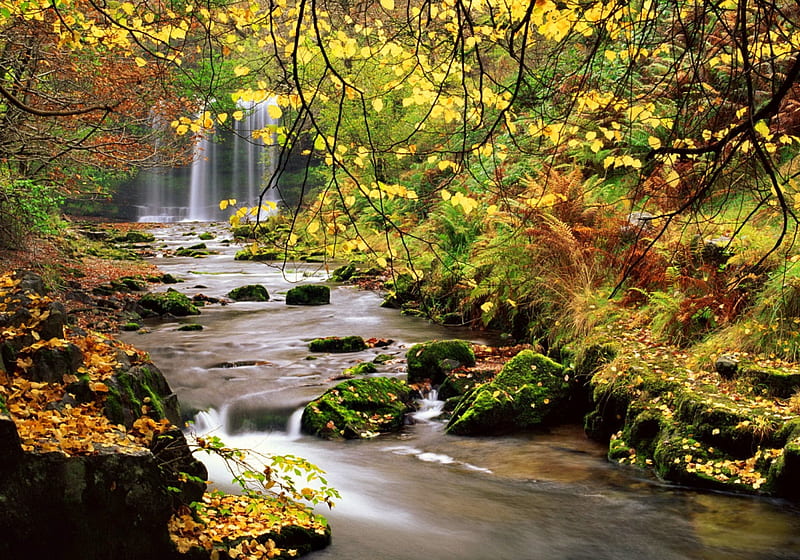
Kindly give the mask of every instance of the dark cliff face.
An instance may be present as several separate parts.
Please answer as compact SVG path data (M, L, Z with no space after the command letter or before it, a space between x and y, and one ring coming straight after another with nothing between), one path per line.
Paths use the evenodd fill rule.
M183 472L192 480L203 481L208 477L204 465L194 458L180 429L169 423L181 421L177 400L159 369L147 361L129 359L119 352L112 369L99 382L88 373L90 357L65 336L66 315L58 303L41 303L45 295L41 280L29 273L4 297L0 325L4 330L0 373L10 388L20 378L29 392L52 386L54 395L64 395L36 410L0 398L0 529L0 558L40 558L93 560L158 559L174 557L174 548L168 533L168 522L177 506L201 499L206 486L201 482L184 482ZM64 446L59 436L39 442L14 422L51 411L68 413L86 405L95 410L102 421L96 424L120 436L119 443L86 435L94 443L80 448ZM61 339L59 345L36 345L37 340ZM157 430L143 438L141 426L157 426ZM77 437L65 426L63 437ZM19 367L19 360L27 361L26 367ZM0 394L11 395L18 388Z

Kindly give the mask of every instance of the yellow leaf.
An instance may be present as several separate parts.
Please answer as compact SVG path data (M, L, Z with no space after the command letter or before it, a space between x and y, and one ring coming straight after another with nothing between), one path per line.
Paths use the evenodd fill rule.
M395 6L394 0L380 0L381 5L385 10L390 11L394 10Z
M238 77L244 76L250 73L250 69L245 66L239 65L234 68L234 74L237 78Z
M313 221L308 225L307 230L308 232L312 234L317 232L318 231L320 226L318 221Z
M443 200L446 201L450 199L452 195L451 194L450 192L444 189L440 192L440 193Z
M354 204L355 204L356 199L355 196L351 195L346 197L345 198L345 203L347 206L351 206Z
M659 138L652 136L651 135L648 139L648 143L652 150L658 150L661 146L661 141Z
M377 112L379 112L383 109L384 105L382 99L378 98L374 99L373 98L372 105L373 109Z
M226 113L220 113L217 117L218 122L221 124L225 123L228 117L228 114Z
M237 110L232 114L233 118L237 121L241 121L244 117L244 112L240 110Z
M274 104L268 104L267 110L269 117L274 120L280 119L282 115L282 109L278 105Z
M143 67L147 65L147 61L141 57L135 57L134 61L138 67Z
M132 3L128 2L124 2L121 6L121 8L128 16L132 15L134 11L134 7Z
M381 267L384 268L388 266L388 264L387 260L383 257L378 257L376 260L377 264Z
M480 306L481 310L485 313L487 313L493 309L494 305L494 303L487 301Z
M769 127L765 120L761 120L754 125L754 130L763 137L767 137L770 136L770 132Z

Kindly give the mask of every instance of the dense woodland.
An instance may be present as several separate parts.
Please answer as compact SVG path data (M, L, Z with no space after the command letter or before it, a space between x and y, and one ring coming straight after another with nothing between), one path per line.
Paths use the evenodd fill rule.
M231 227L247 230L242 257L274 254L286 261L314 252L335 263L350 262L383 278L392 306L440 322L496 331L511 344L524 344L568 366L603 354L583 375L597 374L593 396L650 416L662 441L718 442L728 433L748 434L748 448L688 463L680 473L668 465L673 457L630 425L599 418L587 421L588 432L611 441L613 459L656 468L665 478L782 493L788 475L778 473L785 446L800 446L793 421L800 412L800 396L792 382L800 347L800 249L797 244L800 130L800 7L794 2L751 0L524 1L520 0L366 0L173 1L1 0L0 9L0 245L22 250L32 237L63 237L78 210L103 208L123 182L152 167L187 164L197 135L230 131L246 110L236 103L275 100L270 115L280 122L254 134L276 145L273 183L292 201L270 217L233 199L219 202L231 212ZM688 435L673 426L673 416L691 417L689 391L713 402L735 399L735 418L686 419L697 428ZM732 378L713 366L722 357L766 374ZM778 371L787 379L778 391L765 379ZM44 274L55 289L61 281L57 266Z

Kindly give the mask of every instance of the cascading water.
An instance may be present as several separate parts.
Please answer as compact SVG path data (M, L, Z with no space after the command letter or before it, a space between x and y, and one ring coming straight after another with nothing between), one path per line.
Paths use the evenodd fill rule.
M144 222L207 221L227 220L230 211L221 211L218 206L221 199L236 199L239 206L256 206L260 195L270 181L264 200L277 202L277 195L273 177L275 167L273 149L263 141L263 134L253 134L277 125L278 121L270 116L269 107L277 102L271 98L258 103L241 101L238 106L244 111L244 118L235 122L233 132L216 131L209 134L198 134L195 140L192 164L188 169L156 169L142 173L138 180L138 190L144 194L137 204L137 219Z

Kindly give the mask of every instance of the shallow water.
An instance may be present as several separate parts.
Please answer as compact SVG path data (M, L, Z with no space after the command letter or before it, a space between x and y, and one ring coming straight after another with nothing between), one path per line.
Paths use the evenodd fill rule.
M444 435L442 425L424 413L402 433L363 441L329 442L298 434L298 407L322 393L344 368L383 352L399 358L381 367L381 375L402 375L401 358L410 344L436 338L462 338L489 343L479 332L435 326L379 307L379 295L340 285L332 290L332 305L317 307L288 307L281 295L297 281L324 281L325 272L320 265L297 265L287 273L264 264L233 261L234 246L205 242L223 253L203 259L158 257L154 261L162 270L187 280L174 287L190 295L224 296L230 289L246 283L263 283L274 298L269 302L206 307L200 316L170 322L150 322L148 334L127 333L124 339L149 352L181 399L184 409L201 411L192 430L217 433L229 444L272 453L300 455L321 466L343 497L331 512L322 511L332 523L333 543L327 549L311 554L308 559L384 560L595 559L800 559L800 509L786 502L693 491L661 484L638 471L614 466L605 460L605 448L588 440L578 426L562 426L547 434L527 434L498 438L468 438ZM395 340L390 347L343 355L311 354L306 347L311 338L330 336L361 335ZM211 229L208 225L182 224L154 231L162 243L173 247L198 243L194 234ZM211 478L224 488L229 477L222 465L208 459ZM189 321L203 324L204 331L179 332L176 327Z

